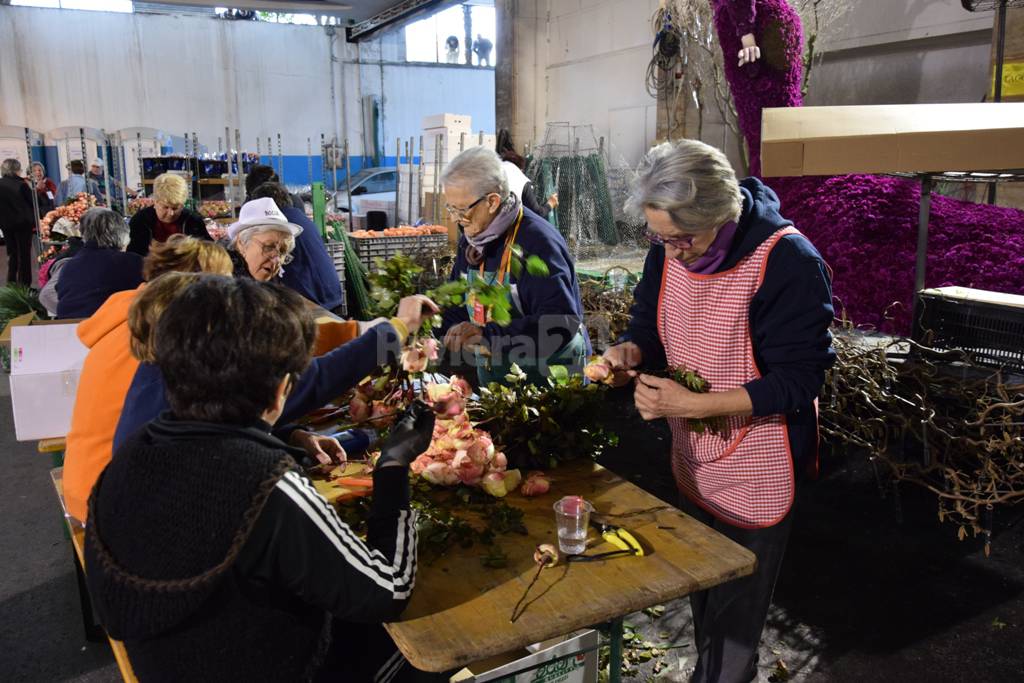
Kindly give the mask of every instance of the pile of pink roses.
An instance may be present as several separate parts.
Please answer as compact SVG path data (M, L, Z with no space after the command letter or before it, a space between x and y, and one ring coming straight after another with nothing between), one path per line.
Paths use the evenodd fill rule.
M449 383L427 385L427 396L437 414L432 443L427 451L419 456L411 465L411 471L437 487L463 485L483 488L490 495L501 498L522 485L521 492L525 495L543 495L551 485L542 473L531 473L524 484L519 469L509 469L505 454L497 450L489 434L473 425L465 410L465 404L471 393L471 388L465 380L456 377Z

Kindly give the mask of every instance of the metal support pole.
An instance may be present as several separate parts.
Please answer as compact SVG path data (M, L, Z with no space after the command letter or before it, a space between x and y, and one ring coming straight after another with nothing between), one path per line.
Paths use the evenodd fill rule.
M280 131L277 134L278 168L278 174L280 184L285 184L285 177L283 167L282 137Z
M401 184L400 180L401 160L401 139L396 137L396 179L395 202L395 226L399 225L401 222L399 217L400 197L400 192Z
M110 161L110 149L109 140L105 130L101 129L101 137L104 143L104 156L103 160L104 180L104 197L107 208L112 208L110 181L111 166Z
M234 193L232 189L234 174L232 166L231 140L230 127L225 127L225 146L227 165L227 174L226 183L224 187L224 199L228 204L231 214L234 215Z
M127 190L127 167L124 142L122 134L118 133L117 137L118 141L118 155L117 168L121 184L121 189L122 193L124 210L126 216L128 213L128 206L129 200Z
M273 158L273 153L272 140L271 136L267 136L267 154L269 158L269 164L272 168L275 166Z
M346 169L346 184L348 208L349 214L347 224L349 231L353 230L354 224L351 179L351 169L349 147L349 142L347 136L344 141L344 145L343 150Z
M623 654L623 622L622 618L618 618L609 622L609 638L610 642L609 659L609 681L612 683L618 683L621 679L621 673Z
M144 166L142 156L142 143L141 132L137 131L136 136L136 162L138 167L140 182L142 185L142 192L143 196L147 196L145 178Z
M413 195L416 185L414 181L413 172L414 138L410 137L407 143L406 149L407 153L408 177L408 213L407 213L409 224L415 223L413 212Z
M433 200L433 224L436 225L440 224L440 184L441 162L441 147L443 139L441 135L437 135L436 140L434 165Z
M236 158L237 167L238 191L241 196L239 207L243 204L246 198L244 191L244 181L245 175L243 159L243 154L241 148L241 139L240 130L236 128L235 131Z
M188 132L184 134L185 144L184 153L186 170L190 173L191 169L191 159L194 152L191 146L191 140ZM193 195L191 181L187 179L188 196L187 201L191 202Z
M37 182L35 178L32 166L33 162L31 132L29 128L25 127L24 129L28 159L28 175L31 186L31 196L33 211L34 223L38 229L40 219L37 189ZM33 233L37 255L42 253L42 248L41 237L37 228Z
M1006 28L1007 0L1000 0L997 9L997 33L996 62L994 76L994 102L1002 102L1002 94ZM988 187L988 204L992 205L996 203L997 191L997 182L992 182Z
M193 131L192 135L193 145L193 158L189 164L189 170L190 176L189 180L190 194L194 187L197 202L196 206L202 203L203 199L201 188L199 181L201 176L200 159L200 149L197 132Z
M260 157L262 153L261 150L261 141L259 136L257 136L256 152ZM262 157L261 159L261 164L262 162Z
M313 164L311 142L311 138L307 136L307 166L309 182L311 188L314 181L313 174Z
M84 128L79 128L80 140L81 151L81 155L82 161L86 169L89 169L90 163L87 153L86 141L84 132Z
M918 301L918 294L925 286L928 235L931 195L933 181L931 175L921 174L921 192L916 259L915 284L913 306L914 310L912 320L916 320Z
M421 134L419 137L419 155L420 159L418 171L417 196L417 217L423 218L423 185L425 174L425 169L424 138Z

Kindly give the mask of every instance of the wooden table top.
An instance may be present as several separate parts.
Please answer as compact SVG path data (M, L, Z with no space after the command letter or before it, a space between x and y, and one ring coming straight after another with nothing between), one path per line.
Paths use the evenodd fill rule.
M479 544L467 549L457 548L430 564L420 561L413 596L400 621L385 625L404 655L419 669L438 673L609 620L752 573L757 562L753 553L587 459L553 469L550 493L533 499L510 493L507 502L523 510L528 535L499 535L495 541L510 559L506 568L485 568L479 560L488 550ZM564 495L582 495L593 505L599 518L630 530L650 551L645 557L619 557L597 562L561 564L544 570L528 596L525 611L514 624L510 622L512 610L537 570L532 555L540 542L558 545L552 504ZM588 554L616 549L591 530Z

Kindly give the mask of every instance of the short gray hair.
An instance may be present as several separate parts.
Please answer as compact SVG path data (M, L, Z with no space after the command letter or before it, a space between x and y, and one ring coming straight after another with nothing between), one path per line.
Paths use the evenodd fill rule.
M653 147L640 163L625 209L641 216L644 209L663 210L669 214L674 224L681 229L693 232L716 229L727 222L738 220L741 214L743 200L735 173L725 155L716 148L695 140L686 139L673 142L666 142Z
M287 228L265 225L258 225L246 228L238 232L232 245L246 246L254 236L270 232L278 232L286 235L285 242L287 249L286 255L282 262L287 263L291 261L291 254L295 247L295 238Z
M473 147L457 155L446 167L441 176L441 185L466 185L474 190L474 194L480 196L496 192L503 200L509 195L509 184L500 157L492 150L486 147Z
M22 167L20 161L14 158L8 158L3 160L2 164L0 164L0 174L4 177L19 177Z
M129 230L122 217L110 209L96 207L88 210L83 214L80 223L80 227L83 240L89 242L95 242L98 246L122 250L126 248L129 242Z

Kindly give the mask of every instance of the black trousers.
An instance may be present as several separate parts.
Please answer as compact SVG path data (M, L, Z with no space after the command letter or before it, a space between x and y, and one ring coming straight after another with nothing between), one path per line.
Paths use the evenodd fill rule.
M7 278L8 282L16 282L27 286L31 286L32 270L31 256L32 234L31 230L16 230L5 230L4 234L8 256L8 267Z
M719 520L680 494L680 508L687 514L753 552L757 558L757 567L751 576L734 580L707 590L691 594L690 599L698 661L690 683L748 683L756 678L760 640L790 532L793 509L775 526L762 529L743 529Z

